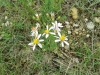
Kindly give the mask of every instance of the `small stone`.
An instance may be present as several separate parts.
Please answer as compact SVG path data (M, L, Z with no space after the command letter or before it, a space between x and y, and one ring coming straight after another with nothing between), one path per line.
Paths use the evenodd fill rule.
M71 34L71 32L72 31L68 30L68 34Z
M66 45L63 47L67 50L69 50L69 46L67 45Z
M83 20L86 22L88 22L88 19L86 18Z
M87 34L86 37L89 38L90 36L91 35Z
M100 23L100 17L95 17L94 20L95 18L95 22Z
M92 22L88 22L86 25L89 30L93 30L94 28L94 23Z
M5 20L9 17L5 16Z
M73 27L79 27L79 25L77 24L73 24Z
M70 29L70 25L66 25L66 28L69 29Z
M69 25L69 22L67 21L64 22L68 25Z
M75 20L78 19L78 9L74 7L71 9L72 13L71 14L73 19Z
M76 62L78 65L79 61L78 58L73 58L73 62Z

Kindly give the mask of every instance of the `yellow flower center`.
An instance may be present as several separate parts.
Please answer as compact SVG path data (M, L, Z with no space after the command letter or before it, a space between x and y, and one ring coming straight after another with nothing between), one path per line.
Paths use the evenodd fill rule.
M39 42L39 40L38 39L34 39L33 42L34 44L38 44Z
M48 34L49 32L49 30L45 30L44 33Z
M62 35L60 38L61 41L64 41L66 39L65 35Z

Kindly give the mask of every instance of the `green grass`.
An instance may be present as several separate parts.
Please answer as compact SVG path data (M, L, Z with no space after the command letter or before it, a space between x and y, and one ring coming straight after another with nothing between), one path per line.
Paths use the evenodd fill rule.
M96 11L98 10L100 3L100 1L98 0L92 1L94 0L81 0L79 1L75 0L72 2L69 0L67 1L72 4L67 4L67 5L69 8L68 9L64 9L66 4L64 0L0 0L0 75L99 75L100 73L100 47L96 45L99 44L100 44L99 36L100 38L99 29L99 24L94 21L94 17L99 16L99 12ZM85 35L77 39L76 36L72 36L68 35L70 38L69 37L70 44L70 49L65 52L65 48L60 48L59 45L54 42L55 38L51 35L50 36L48 39L46 39L42 45L45 47L41 48L43 49L37 48L34 52L29 45L27 44L31 42L32 38L30 35L31 29L34 25L35 27L37 22L39 22L41 24L41 28L39 31L39 33L43 33L44 29L47 24L50 26L53 21L50 16L51 11L55 13L55 20L59 21L59 22L63 23L63 27L65 25L64 22L67 21L71 21L76 23L80 22L80 25L84 27L85 27L85 23L83 22L84 18L83 16L89 18L89 21L93 21L95 24L96 25L95 30L97 30L98 31L94 32L94 40L93 44L94 48L92 51L91 46L91 39L92 35L91 31L90 31L85 28L88 33L89 33L91 37L87 39L85 36ZM74 7L74 6L79 9L79 19L77 20L73 20L69 14L71 8ZM70 60L73 58L78 58L79 63L73 63L73 61L72 60L72 65L69 65L69 69L68 66L69 62L70 64ZM39 20L33 19L33 15L34 17L36 13L41 13L42 15ZM12 22L12 24L8 26L2 26L2 23L4 23L7 21ZM65 63L63 65L58 62L53 61L53 59L57 59L63 63ZM65 28L63 28L62 32L66 34L67 34L67 29ZM62 54L62 51L66 53L70 58L68 58ZM46 16L46 13L49 13L49 17ZM5 18L6 15L8 17L6 21L4 18ZM54 65L54 63L60 64L58 65ZM75 38L71 39L73 38L71 37L75 37ZM78 41L78 45L76 44ZM95 7L95 11L94 9ZM60 19L59 17L60 15ZM68 72L67 70L68 68Z

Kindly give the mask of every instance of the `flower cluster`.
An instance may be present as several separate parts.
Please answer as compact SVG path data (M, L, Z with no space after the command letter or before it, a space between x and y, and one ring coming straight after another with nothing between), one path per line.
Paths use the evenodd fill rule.
M49 35L53 35L56 39L55 42L60 42L62 47L64 47L64 45L68 45L70 44L66 41L68 40L67 36L63 35L65 34L61 35L61 29L63 26L61 25L63 24L56 21L55 21L51 23L52 25L50 28L49 25L46 25L46 29L43 30L45 31L41 34L39 34L39 30L40 24L38 23L37 22L36 27L32 27L31 34L31 35L33 38L32 42L27 45L33 46L32 47L32 48L34 51L37 45L41 48L42 48L42 46L41 42L46 41L44 39L40 39L44 37L42 36L44 36L46 40L49 36ZM38 17L38 19L39 19L39 18Z
M4 19L5 21L6 22L2 23L2 26L7 26L12 25L12 22L8 21L8 17L6 15Z

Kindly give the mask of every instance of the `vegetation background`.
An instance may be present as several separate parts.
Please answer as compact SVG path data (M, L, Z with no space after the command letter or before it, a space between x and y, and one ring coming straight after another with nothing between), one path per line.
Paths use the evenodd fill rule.
M100 0L0 0L0 75L100 75ZM51 45L50 46L48 45L52 43L47 41L48 43L47 45L45 49L46 50L37 48L34 52L28 45L28 44L31 40L30 32L32 27L38 22L40 23L42 28L40 32L42 32L45 27L47 23L49 24L53 21L45 15L48 13L50 14L50 12L54 12L55 14L55 20L57 20L62 23L65 27L62 32L67 32L68 30L65 25L65 21L69 21L71 23L69 24L76 23L78 24L86 30L83 31L79 33L83 34L81 36L77 34L77 36L74 32L75 28L71 25L72 31L71 29L72 33L73 34L69 35L68 34L70 46L69 48L67 47L63 48ZM90 21L92 21L95 25L95 27L93 31L87 29L84 20L86 18ZM74 6L78 11L78 19L73 19L71 12L71 10ZM33 19L33 16L37 13L41 13L42 15L40 20ZM95 17L99 19L99 23L95 21ZM87 39L86 35L88 34L90 35Z

